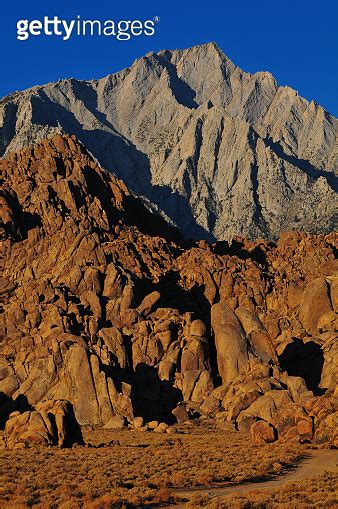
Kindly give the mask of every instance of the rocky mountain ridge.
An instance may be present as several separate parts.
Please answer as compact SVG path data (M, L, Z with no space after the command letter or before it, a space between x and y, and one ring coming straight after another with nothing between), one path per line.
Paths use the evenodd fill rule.
M312 233L329 232L334 228L337 157L337 120L313 101L309 102L289 87L279 87L271 74L266 72L246 73L234 65L214 43L188 49L150 53L138 60L129 68L99 80L83 81L68 79L16 93L2 100L0 106L0 150L3 155L24 146L30 146L54 132L74 133L105 169L112 172L125 183L132 193L142 196L172 220L189 239L225 240L241 234L253 239L262 236L268 239L277 238L281 230L298 229Z

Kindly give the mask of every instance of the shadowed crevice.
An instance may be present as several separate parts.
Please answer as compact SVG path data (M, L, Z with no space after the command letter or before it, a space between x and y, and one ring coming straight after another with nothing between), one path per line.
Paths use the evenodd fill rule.
M314 395L320 396L324 394L325 390L319 387L324 361L324 356L321 347L316 343L312 341L305 343L299 339L294 339L292 343L288 344L283 352L279 357L280 368L291 376L297 376L303 378L309 390L313 391Z

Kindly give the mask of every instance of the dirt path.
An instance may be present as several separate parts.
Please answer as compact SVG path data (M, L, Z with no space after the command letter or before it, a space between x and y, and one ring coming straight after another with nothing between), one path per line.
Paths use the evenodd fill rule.
M195 493L213 498L225 495L234 492L247 492L253 490L269 490L277 488L286 482L311 478L320 474L326 471L331 471L338 472L337 464L338 460L338 450L313 450L307 452L305 457L299 461L280 475L270 480L250 482L238 484L228 482L221 485L208 487L180 489L173 490L172 494L188 501ZM185 507L185 503L180 503L166 507L180 509Z

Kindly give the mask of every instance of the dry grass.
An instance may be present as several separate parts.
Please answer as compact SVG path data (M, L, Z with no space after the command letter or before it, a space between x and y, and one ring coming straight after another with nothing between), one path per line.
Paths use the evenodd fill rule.
M10 451L0 451L0 507L12 508L27 507L95 508L130 507L171 500L169 488L205 485L226 480L242 481L272 475L296 459L302 453L302 447L295 445L272 444L258 447L251 444L248 435L230 430L220 430L198 421L180 427L180 433L174 435L126 431L86 431L85 442L91 442L94 447L79 447L68 450L60 450L53 448ZM107 444L112 441L111 445L98 447L100 442Z
M208 509L296 509L329 508L338 507L337 487L337 474L332 472L328 472L316 477L306 480L294 482L289 482L277 489L269 490L265 491L257 489L241 494L239 493L226 495L213 500L205 496L195 495L190 502L186 504L187 509L193 508L204 507Z

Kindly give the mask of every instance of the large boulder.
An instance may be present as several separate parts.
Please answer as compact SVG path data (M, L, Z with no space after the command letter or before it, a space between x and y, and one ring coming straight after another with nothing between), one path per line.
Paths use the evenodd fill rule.
M301 322L305 330L311 335L317 335L320 323L325 324L325 319L330 320L331 315L334 313L331 302L329 290L328 286L324 278L316 278L309 283L304 289L300 305L299 316Z
M17 411L12 413L6 423L4 435L8 449L27 448L38 446L48 446L57 445L60 447L70 447L75 443L83 443L80 429L75 419L71 405L68 401L62 400L48 401L41 402L38 406L38 410L27 411L21 414Z
M55 442L55 438L52 434L52 426L51 421L45 422L41 414L35 411L28 411L21 414L17 411L10 414L8 421L6 422L4 434L7 448L10 449L27 448L37 446L44 446L53 445Z
M248 370L249 366L249 361L246 337L240 322L235 314L224 302L220 302L211 306L211 323L214 334L217 354L217 359L218 371L222 379L223 384L230 382L240 374Z

